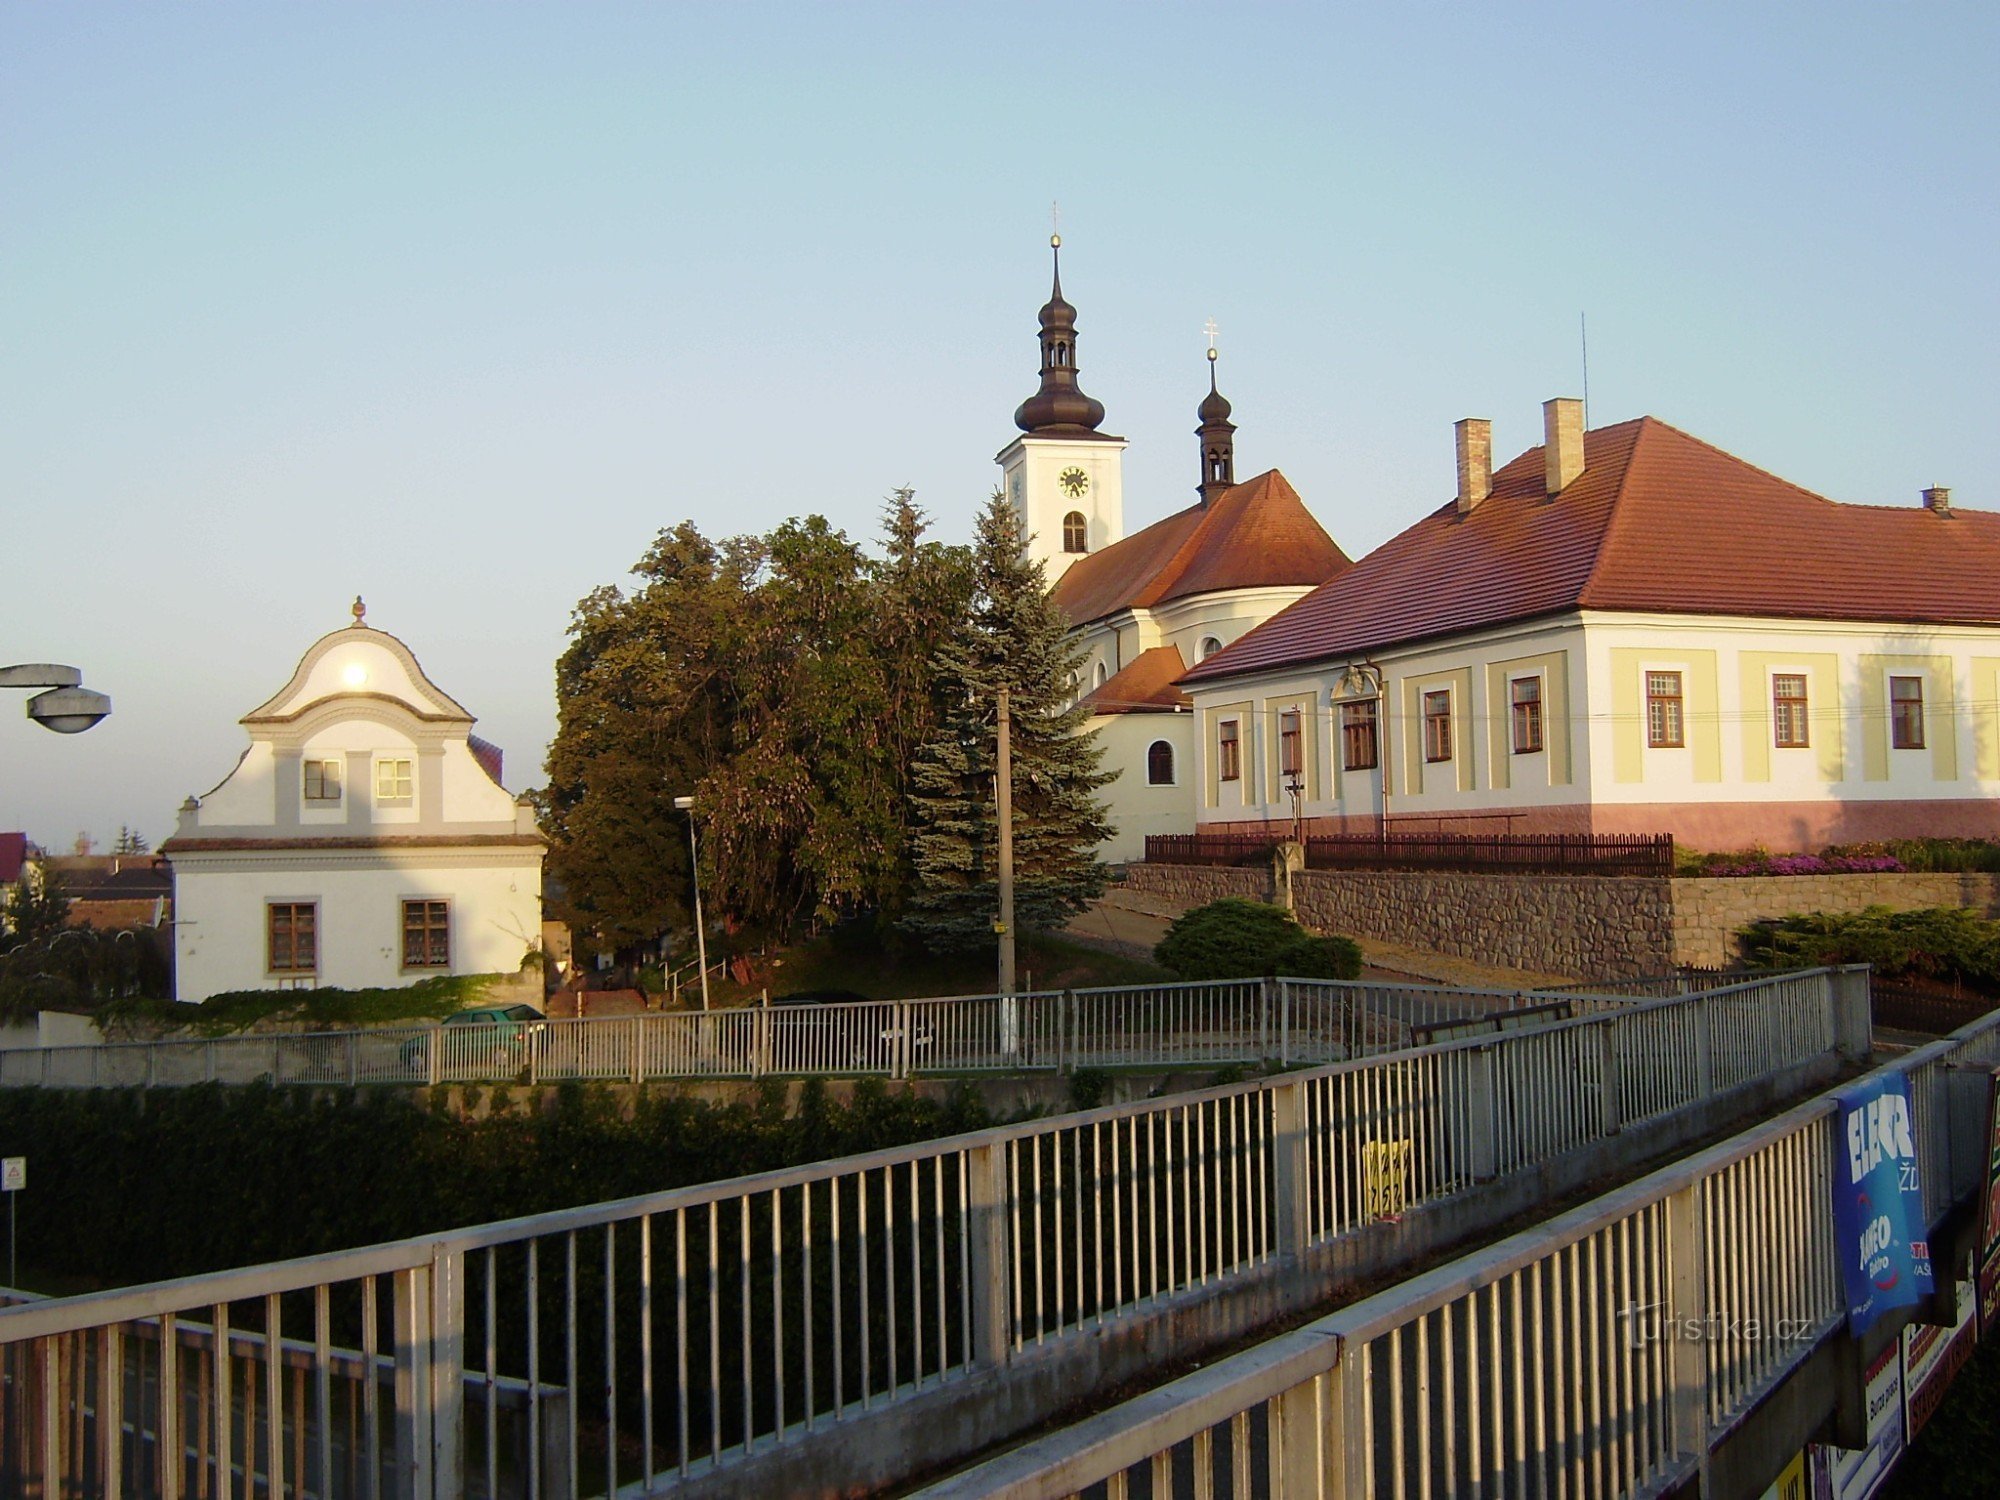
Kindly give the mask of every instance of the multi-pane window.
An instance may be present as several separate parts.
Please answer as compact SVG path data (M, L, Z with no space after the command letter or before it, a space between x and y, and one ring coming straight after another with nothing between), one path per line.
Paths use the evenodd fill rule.
M448 968L450 964L449 939L449 903L442 900L410 900L403 902L403 965L407 968L433 967Z
M412 762L408 759L383 759L376 761L376 800L380 803L408 803L413 797Z
M1223 720L1219 727L1218 762L1218 774L1221 781L1228 782L1241 780L1240 720Z
M1682 674L1677 671L1655 671L1645 673L1647 742L1652 748L1679 748L1685 745L1682 684Z
M342 761L335 759L316 759L303 761L303 796L308 802L338 802L341 796L341 777Z
M1377 739L1377 700L1371 698L1341 704L1341 720L1344 768L1351 771L1376 768L1378 762Z
M1087 552L1087 535L1085 519L1081 512L1073 511L1066 514L1063 521L1063 549L1066 554L1081 554Z
M1152 743L1147 752L1147 770L1148 784L1156 786L1170 786L1174 784L1174 753L1172 745L1168 741L1160 740Z
M309 902L274 902L267 905L267 970L274 974L313 973L316 969L316 904Z
M1223 647L1218 637L1209 636L1202 639L1199 650L1199 657L1204 660L1220 651Z
M1302 739L1302 717L1299 709L1285 709L1279 714L1279 767L1281 776L1288 778L1300 776L1303 770Z
M1539 753L1544 747L1541 690L1542 683L1538 676L1511 680L1510 687L1512 725L1512 751L1516 754Z
M1425 760L1430 763L1451 761L1453 754L1453 745L1449 690L1425 691L1422 702Z
M1892 746L1898 749L1922 749L1926 745L1924 715L1923 678L1915 676L1893 676L1889 678Z
M1807 677L1803 674L1774 674L1772 681L1774 742L1777 747L1786 748L1806 747L1809 743Z

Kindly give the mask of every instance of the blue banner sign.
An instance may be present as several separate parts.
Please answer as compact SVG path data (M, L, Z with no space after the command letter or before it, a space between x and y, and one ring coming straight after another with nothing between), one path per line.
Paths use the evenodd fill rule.
M1914 1119L1905 1075L1891 1074L1862 1082L1840 1094L1834 1192L1835 1229L1848 1299L1850 1329L1859 1335L1890 1309L1914 1305L1931 1294L1934 1285L1914 1142Z

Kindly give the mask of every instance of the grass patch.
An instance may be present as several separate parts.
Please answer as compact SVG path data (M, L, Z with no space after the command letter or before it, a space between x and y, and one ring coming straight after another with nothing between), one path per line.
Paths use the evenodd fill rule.
M917 951L892 952L852 936L826 936L781 951L764 961L769 980L746 986L725 981L713 983L713 1000L722 1006L752 1003L766 986L774 996L804 991L845 990L869 999L907 999L995 993L998 978L995 954L940 955ZM1041 990L1170 982L1174 975L1151 961L1106 951L1050 934L1023 935L1017 945L1017 979L1020 988Z
M100 1020L153 1023L164 1030L213 1035L240 1032L263 1020L284 1020L312 1026L340 1027L403 1021L435 1020L480 1002L499 975L444 975L428 978L408 986L355 989L328 988L224 992L195 1005L152 999L131 999L109 1003L99 1011Z

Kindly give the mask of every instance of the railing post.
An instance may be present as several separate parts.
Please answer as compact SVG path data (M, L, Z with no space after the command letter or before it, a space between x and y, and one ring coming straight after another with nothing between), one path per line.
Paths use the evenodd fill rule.
M1705 993L1694 1003L1695 1023L1695 1061L1697 1098L1709 1098L1714 1092L1713 1033L1713 1004Z
M1472 1176L1475 1181L1490 1181L1500 1174L1500 1107L1495 1045L1488 1043L1467 1050L1464 1054L1468 1061L1466 1119L1472 1127L1468 1156Z
M348 1082L350 1086L358 1085L358 1065L359 1033L350 1031L346 1039L346 1047L348 1066Z
M1337 1361L1327 1375L1328 1391L1324 1449L1319 1448L1313 1385L1309 1382L1283 1394L1279 1408L1282 1435L1280 1488L1275 1492L1286 1500L1296 1495L1318 1500L1358 1500L1369 1493L1372 1427L1366 1386L1360 1366L1362 1350L1340 1336Z
M892 1080L903 1080L909 1076L910 1051L909 1026L910 1020L907 1002L899 1000L893 1003L891 1016L892 1040L890 1061Z
M1667 1269L1666 1307L1653 1309L1631 1309L1620 1320L1622 1337L1663 1338L1669 1330L1706 1329L1707 1302L1706 1269L1701 1247L1701 1180L1697 1180L1665 1197ZM1668 1355L1674 1453L1681 1457L1696 1459L1700 1485L1693 1493L1708 1493L1709 1432L1705 1342L1698 1337L1665 1338ZM1648 1328L1640 1319L1663 1315L1668 1321Z
M770 1034L769 1012L767 1007L757 1007L754 1012L751 1065L751 1077L762 1077L768 1071Z
M439 1084L441 1073L441 1063L440 1054L443 1038L442 1028L434 1028L426 1034L426 1081L428 1086L435 1087Z
M1867 964L1840 966L1823 978L1829 989L1833 1033L1836 1047L1843 1060L1854 1062L1865 1061L1872 1049L1871 969Z
M635 1085L644 1082L645 1016L633 1016L632 1043L633 1051L631 1073L631 1080Z
M972 1322L969 1353L972 1364L995 1369L1009 1362L1012 1340L1009 1288L1006 1180L1006 1144L998 1140L966 1148L968 1199L966 1207Z
M205 1052L206 1078L209 1083L217 1080L217 1043L212 1040L205 1044Z
M433 1462L431 1342L428 1338L432 1295L430 1266L417 1266L394 1272L392 1285L395 1500L434 1500Z
M156 1052L154 1046L149 1044L145 1052L145 1070L144 1087L149 1089L155 1086L156 1076Z
M1282 1263L1295 1266L1303 1256L1309 1236L1306 1208L1307 1157L1305 1085L1297 1081L1280 1082L1269 1090L1273 1111L1274 1247Z
M1599 1044L1600 1111L1600 1134L1607 1138L1617 1133L1622 1126L1622 1060L1619 1047L1619 1028L1616 1020L1606 1018L1596 1026Z
M439 1500L461 1500L463 1493L463 1439L465 1320L464 1256L460 1253L434 1253L430 1274L430 1298L428 1312L430 1437L433 1495Z
M1291 1058L1290 1044L1293 1010L1291 985L1287 982L1281 986L1280 995L1279 1038L1278 1059L1281 1065L1289 1065Z

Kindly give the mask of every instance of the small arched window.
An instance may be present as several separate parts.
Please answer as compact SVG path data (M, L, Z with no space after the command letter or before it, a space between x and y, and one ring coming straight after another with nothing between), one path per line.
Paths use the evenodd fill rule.
M1101 687L1107 682L1109 674L1107 664L1101 660L1096 663L1094 671L1094 686Z
M1172 745L1163 739L1152 743L1147 752L1147 779L1150 786L1170 786L1174 784L1174 753Z
M1070 554L1082 554L1087 551L1086 540L1086 523L1082 512L1072 511L1063 518L1063 544L1064 552Z
M1218 652L1222 649L1222 644L1219 638L1213 636L1203 637L1200 645L1199 654L1200 659L1205 660Z

